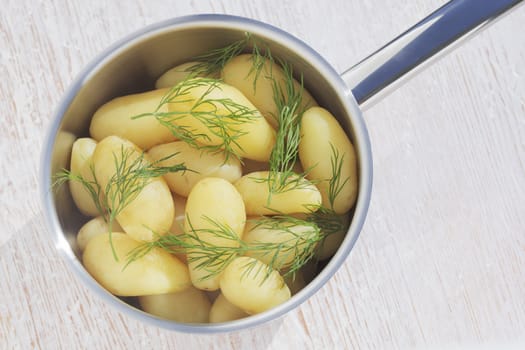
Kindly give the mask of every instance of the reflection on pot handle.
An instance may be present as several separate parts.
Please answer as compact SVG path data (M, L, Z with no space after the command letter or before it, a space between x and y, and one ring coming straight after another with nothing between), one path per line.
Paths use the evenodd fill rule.
M342 73L342 78L352 90L354 96L363 109L371 106L415 73L420 70L442 54L447 52L465 39L471 37L503 14L523 3L523 0L452 0L406 31L377 51L346 71Z

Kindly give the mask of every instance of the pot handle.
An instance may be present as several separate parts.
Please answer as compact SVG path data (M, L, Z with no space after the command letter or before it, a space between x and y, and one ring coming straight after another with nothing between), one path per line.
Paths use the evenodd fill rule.
M342 78L351 89L354 96L363 109L370 107L414 74L426 66L439 56L449 51L463 40L471 37L503 14L523 3L523 0L452 0L406 31L380 49L346 71L342 73Z

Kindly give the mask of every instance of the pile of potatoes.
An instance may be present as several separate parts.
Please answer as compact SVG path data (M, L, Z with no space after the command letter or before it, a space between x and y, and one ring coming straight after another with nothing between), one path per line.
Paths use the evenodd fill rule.
M102 286L115 295L137 297L143 310L159 317L187 323L225 322L268 310L288 300L293 293L301 289L309 278L300 269L293 278L282 278L286 268L269 271L264 257L251 254L235 257L227 264L202 268L196 258L202 253L198 248L174 255L158 247L127 265L129 254L143 243L152 241L165 234L179 234L192 230L209 245L234 247L236 242L210 233L215 222L224 225L246 242L279 241L288 231L261 227L250 223L262 216L269 218L276 214L302 216L321 205L330 208L348 222L357 194L357 169L354 149L344 131L330 112L318 106L313 97L304 90L302 103L306 110L302 116L298 171L311 168L306 178L297 178L302 186L269 196L268 184L270 155L276 139L277 113L271 76L280 84L284 84L285 75L280 67L267 62L255 83L251 54L242 54L227 62L209 95L217 99L229 99L254 111L255 115L251 120L237 127L242 132L234 146L240 158L229 156L224 152L206 152L178 139L154 117L131 118L134 116L155 111L170 88L188 79L187 67L194 63L189 62L168 71L158 79L155 90L116 98L101 106L93 116L90 127L90 138L78 138L72 148L70 171L88 181L96 181L104 191L109 184L124 153L132 160L167 166L184 163L188 170L150 178L131 203L121 210L110 228L85 186L81 182L70 181L70 191L80 212L91 218L79 231L77 239L85 268ZM158 112L171 112L175 109L184 116L175 122L191 126L195 132L207 134L206 142L211 145L218 144L217 136L189 114L184 115L203 94L203 88L196 85L181 103L163 105ZM346 180L334 202L329 200L329 180L332 175L330 155L335 149L342 157L341 178ZM326 238L316 252L318 259L325 259L334 254L345 234L346 228ZM293 232L310 236L316 232L314 224L289 227ZM228 118L228 111L216 104L213 111L221 118Z

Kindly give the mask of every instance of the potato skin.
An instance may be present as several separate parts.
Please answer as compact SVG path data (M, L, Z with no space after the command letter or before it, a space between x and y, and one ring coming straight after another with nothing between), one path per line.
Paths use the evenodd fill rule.
M174 208L173 199L168 187L163 178L155 177L146 180L146 184L133 200L129 203L117 214L116 219L125 232L136 240L151 241L166 233L171 226L174 219ZM97 179L103 190L105 190L109 182L116 172L116 163L121 163L123 154L127 155L127 165L140 157L142 152L138 147L129 141L116 136L108 136L98 143L93 155L93 162ZM148 158L144 156L143 163L149 162Z
M258 108L269 123L275 128L278 126L277 117L279 112L274 99L274 82L278 83L282 91L286 91L285 86L286 76L281 66L266 59L259 73L254 69L253 55L249 54L241 54L231 59L224 67L222 71L222 77L225 83L235 86L239 90ZM317 106L317 103L307 90L303 88L301 107L306 109L313 106ZM293 83L296 91L300 91L301 85L294 78Z
M202 179L206 177L218 177L223 178L231 182L238 180L241 176L241 165L239 160L234 157L227 157L224 152L208 152L204 150L199 150L182 141L169 143L160 145L151 148L148 152L150 159L160 166L172 166L183 162L189 171L170 173L163 176L172 191L182 196L187 197L195 184ZM164 160L161 159L170 157Z
M186 218L184 222L185 232L195 234L200 240L211 246L236 247L240 245L238 241L218 236L211 232L202 230L217 230L216 223L229 227L238 238L242 238L246 217L245 207L240 195L232 184L221 178L210 177L199 181L193 188L188 197L186 205ZM199 268L200 260L193 259L202 254L198 248L187 251L188 265L192 282L195 287L205 290L218 290L221 271L218 267ZM205 278L210 272L215 276Z
M97 235L89 241L83 254L83 263L87 271L105 288L114 295L121 296L132 296L162 294L181 291L189 287L191 283L187 267L174 256L159 248L154 248L144 256L132 262L125 267L128 259L128 253L142 244L123 232L112 232L111 238L119 261L114 258L110 244L110 234Z
M266 277L268 266L260 261L250 257L238 257L231 262L224 271L220 280L220 287L223 294L229 302L250 314L260 313L270 309L290 299L291 295L290 290L279 273L274 270Z
M145 116L140 118L132 119L132 117L145 113L151 113L155 112L159 105L161 100L170 89L160 89L118 97L102 105L95 113L92 118L90 126L90 134L95 140L99 141L110 135L116 135L131 141L142 149L146 150L158 144L174 141L177 139L167 127L163 126L154 116ZM159 112L167 112L167 104L159 108Z
M301 185L300 188L289 189L278 193L274 193L270 195L268 181L269 171L260 171L247 174L241 177L235 184L235 186L241 195L246 206L246 211L247 215L267 215L282 214L307 213L315 210L321 203L321 195L317 187L304 178L300 180ZM290 179L297 179L298 175L290 177Z
M215 323L226 322L235 320L243 318L249 316L248 314L238 307L234 305L227 300L221 292L215 300L210 310L209 317L209 323Z
M348 212L354 205L357 197L358 187L357 162L354 148L346 134L333 115L328 111L320 107L313 107L304 112L301 123L301 139L299 145L299 158L304 169L310 169L307 176L310 180L314 180L321 193L324 207L333 209L338 215ZM331 161L334 160L332 146L342 158L342 165L340 171L340 182L342 188L335 198L332 205L329 199L329 180L333 177Z
M144 311L159 317L170 320L183 323L209 323L209 317L211 304L205 292L191 286L179 292L164 294L139 296L139 303Z
M81 176L86 181L93 181L93 174L91 169L92 163L92 156L98 142L91 138L78 138L73 144L71 153L70 170L72 174ZM98 209L92 197L83 184L77 181L69 181L70 191L76 206L82 214L93 217L101 214Z

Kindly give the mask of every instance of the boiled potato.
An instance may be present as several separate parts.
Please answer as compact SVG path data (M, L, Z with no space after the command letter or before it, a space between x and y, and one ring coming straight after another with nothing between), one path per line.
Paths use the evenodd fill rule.
M291 176L287 181L288 185L281 191L270 195L268 178L270 173L267 171L262 171L243 175L235 184L235 186L243 198L246 208L247 215L262 215L281 214L304 213L315 211L321 203L321 195L318 189L306 179L302 179L297 175Z
M80 229L77 235L77 244L80 250L84 251L87 244L90 239L100 234L107 234L110 230L109 224L106 219L102 216L98 216L90 220L83 225ZM113 221L111 228L111 232L122 231L122 229L117 221Z
M246 219L244 204L240 195L232 184L221 178L210 177L199 181L193 188L188 197L186 205L186 218L184 222L184 228L186 233L195 235L200 242L204 242L205 246L239 247L239 241L225 237L217 232L217 223L228 228L231 236L241 239ZM219 281L222 268L221 260L228 257L218 257L216 263L205 267L198 267L202 262L199 257L210 253L196 248L187 251L191 279L194 286L204 290L215 290L219 288ZM198 244L197 240L190 240L191 243Z
M150 157L158 166L172 166L177 164L184 163L189 170L183 172L167 173L164 177L171 191L183 196L187 197L195 183L206 177L218 177L223 178L231 182L238 180L241 176L241 165L239 160L234 157L227 157L224 152L208 152L203 150L199 150L186 143L181 141L159 145L152 148L147 152Z
M194 141L207 146L217 146L226 147L225 142L239 157L262 161L268 161L275 141L275 131L250 101L236 88L213 79L194 78L187 80L176 86L168 106L169 111L178 115L170 121L175 125L182 126L194 135Z
M137 240L151 241L166 233L171 226L174 218L174 210L173 199L168 187L163 178L157 177L144 179L135 177L125 183L121 183L117 185L117 181L113 181L117 173L117 168L126 168L120 172L129 172L129 168L134 161L140 167L146 166L149 161L146 156L141 160L142 151L131 142L116 136L110 136L105 138L98 143L93 155L93 163L97 180L105 191L107 186L110 191L105 193L109 200L115 199L114 208L124 207L116 216L117 221L126 233ZM128 195L133 187L140 190L132 196ZM120 200L122 193L129 199L122 204ZM145 181L142 188L139 181ZM113 182L108 187L109 181ZM127 186L127 189L119 190Z
M200 63L196 61L189 62L183 63L170 69L161 75L157 80L155 84L155 89L167 88L172 87L184 80L188 78L192 72L192 68ZM217 78L219 74L206 75L196 72L194 76L198 77L202 77Z
M283 278L277 271L273 270L270 273L267 265L256 259L249 257L238 257L229 264L224 271L220 279L220 286L222 293L229 302L245 311L247 314L254 314L266 311L290 299L291 295L290 291Z
M143 310L156 316L166 319L184 323L209 323L209 317L211 304L205 292L191 286L177 293L139 296L139 302Z
M144 256L130 263L126 266L130 252L142 244L123 232L114 232L110 234L98 235L90 239L83 254L83 263L88 272L105 288L110 292L118 296L132 296L162 294L182 291L191 285L188 268L174 256L159 248L154 248ZM118 261L114 257L110 243L110 236L114 247Z
M247 251L245 255L255 258L268 265L271 264L274 268L279 270L289 268L297 256L312 256L315 249L320 238L320 231L316 224L310 222L284 218L267 218L256 222L250 226L249 230L246 230L243 236L243 240L251 249ZM280 250L257 249L257 246L267 247L268 244L280 245Z
M229 302L221 293L215 300L210 310L209 317L209 323L217 323L231 321L243 318L249 316L248 314L238 307Z
M73 143L71 155L70 168L71 173L75 175L80 176L87 182L93 182L92 161L92 155L98 142L90 138L79 138ZM92 195L82 182L76 181L69 181L70 190L75 204L81 213L87 216L97 216L101 214L95 203L94 199Z
M275 103L274 94L274 84L278 84L279 88L286 94L286 76L282 68L274 62L266 59L260 71L254 68L254 60L252 54L243 54L230 59L223 69L222 74L223 81L237 88L258 108L267 120L273 127L277 127L278 121L278 108ZM306 89L302 89L302 100L299 108L305 109L314 106L318 105ZM296 91L301 91L301 85L294 78L293 85Z
M323 198L323 206L332 209L338 214L343 214L350 210L355 203L357 197L358 185L357 164L355 151L353 146L346 134L333 115L328 111L319 107L314 107L309 109L303 114L301 124L301 139L299 145L299 157L304 169L310 169L307 176L310 180L315 180ZM340 179L333 188L341 187L338 193L333 192L332 201L330 197L330 181L334 176L334 172ZM336 154L340 158L336 162ZM340 165L340 169L333 171Z
M118 97L101 106L94 114L90 126L90 134L95 140L99 141L110 135L116 135L131 141L142 149L146 150L156 145L176 140L170 129L163 125L153 116L145 116L140 118L132 119L132 117L145 113L152 113L156 111L159 106L162 98L170 89L160 89L146 92ZM165 103L157 112L168 112L167 105Z

